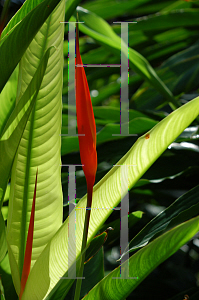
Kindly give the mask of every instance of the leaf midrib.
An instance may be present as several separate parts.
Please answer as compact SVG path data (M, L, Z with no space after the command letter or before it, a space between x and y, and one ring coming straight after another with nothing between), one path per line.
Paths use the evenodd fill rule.
M28 228L27 221L28 215L27 213L29 188L30 174L31 153L33 138L34 123L35 119L36 103L31 114L30 119L30 125L28 143L27 155L26 164L25 179L23 197L23 203L21 221L21 235L19 253L19 269L20 279L22 275L23 266L25 251L27 236L27 226ZM50 14L46 22L47 23L46 32L43 39L43 43L40 54L40 58L39 62L40 62L44 55L46 50L47 40L46 36L47 38L50 26L51 16Z

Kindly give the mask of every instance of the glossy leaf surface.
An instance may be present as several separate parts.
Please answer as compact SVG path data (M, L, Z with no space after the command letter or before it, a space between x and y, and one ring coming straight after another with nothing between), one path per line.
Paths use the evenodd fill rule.
M12 169L11 180L11 188L9 204L7 239L9 244L8 248L12 271L13 279L17 293L19 294L19 276L21 277L24 259L25 247L26 239L28 231L29 219L32 203L32 197L34 189L35 174L38 167L39 175L37 185L37 200L35 212L35 224L31 264L31 268L48 242L62 224L62 205L61 172L61 160L60 156L61 142L60 134L61 130L61 104L63 56L63 43L64 25L56 20L60 19L64 20L65 3L62 1L53 12L41 28L28 48L20 63L19 70L19 82L18 86L17 97L20 97L24 92L40 63L45 52L48 48L53 46L54 51L50 53L48 64L33 111L30 117L19 146Z
M146 134L138 139L137 141L129 151L118 163L118 165L124 164L131 165L137 165L131 167L128 172L129 188L131 188L153 163L166 149L174 139L178 137L183 130L196 118L199 112L199 98L196 98L172 113L164 119L151 130ZM68 250L68 219L65 222L47 246L35 264L27 282L27 290L25 290L25 294L30 300L37 296L46 295L55 287L53 296L51 293L52 299L61 299L61 295L68 290L72 284L73 280L60 280L60 277L67 275L68 259L67 260ZM111 213L114 207L116 207L123 197L121 194L121 175L120 168L116 166L94 187L93 200L93 208L99 208L93 210L91 214L88 240L88 244ZM76 245L77 257L80 255L82 236L80 233L84 220L84 215L81 208L86 206L86 195L78 203L76 211L76 218L77 241ZM47 270L42 275L38 275L41 267ZM35 282L39 283L35 289ZM59 259L60 265L56 265ZM103 209L104 207L111 209ZM54 286L58 283L57 287Z
M129 259L129 276L136 279L113 279L115 277L120 278L120 267L119 267L113 271L101 281L85 296L84 300L96 298L94 299L115 300L119 300L124 299L144 280L147 275L151 272L161 263L174 253L197 233L199 229L199 216L186 222L174 228L160 237L156 239L151 243L139 251ZM126 264L127 262L123 263Z
M19 99L17 104L15 108L4 127L1 128L2 131L0 139L0 173L5 175L0 177L0 197L1 205L3 200L4 194L6 190L8 180L10 175L11 169L16 152L23 133L27 122L31 112L34 106L40 87L47 65L51 49L49 49L45 54L39 66L27 88L24 92L23 96Z

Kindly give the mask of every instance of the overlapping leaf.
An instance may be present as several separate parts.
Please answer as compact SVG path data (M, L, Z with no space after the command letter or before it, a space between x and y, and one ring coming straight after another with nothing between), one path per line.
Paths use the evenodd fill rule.
M41 0L34 1L30 0L25 2L25 5L19 11L11 21L2 33L2 37L0 43L0 72L1 76L0 85L0 92L7 81L23 55L27 48L30 43L39 29L61 0L49 0L39 1ZM73 11L80 1L81 0L71 0L67 2L67 12L69 18ZM57 22L63 21L65 19L58 17Z
M84 298L86 300L92 299L94 298L98 300L102 299L107 300L116 300L125 299L155 268L174 253L197 233L199 229L199 216L186 222L174 228L170 231L164 234L142 249L132 256L129 260L125 262L124 268L129 266L129 276L135 279L119 279L117 280L113 278L120 278L120 267L119 267L113 271L95 286Z
M129 151L118 163L118 165L132 165L128 171L129 189L133 186L144 173L162 153L174 139L178 137L183 130L196 118L199 112L199 98L197 98L175 111L164 119L145 135L139 138ZM68 260L68 219L63 225L44 250L42 254L38 259L34 266L27 282L27 288L25 291L24 296L31 300L37 297L41 298L48 294L54 286L54 294L51 293L51 299L62 299L74 281L69 279L65 280L59 278L63 276L67 276ZM111 213L114 207L117 206L121 199L125 195L121 195L121 176L120 167L115 166L94 188L93 203L91 217L88 241L89 243L92 238ZM86 206L86 197L83 197L78 203L76 210L76 249L78 258L80 254L82 235L80 234L84 218L84 214L81 208ZM41 268L46 271L41 274L39 271ZM71 215L75 214L74 210ZM35 284L37 281L37 287Z
M64 25L58 21L64 21L65 1L61 1L60 3L41 28L28 48L20 63L19 70L19 82L17 96L20 97L24 92L35 72L45 52L49 47L54 46L55 51L51 53L43 80L37 98L33 111L30 117L19 146L13 166L11 178L11 189L9 203L8 226L7 230L8 250L11 264L13 280L18 294L20 289L19 284L19 276L21 276L23 265L26 240L29 222L36 169L38 168L37 199L35 215L34 235L31 268L34 263L48 242L62 224L62 205L61 172L61 161L60 157L61 141L60 134L61 130L62 82L63 54L63 43Z
M146 244L155 237L159 236L159 235L165 231L167 231L173 227L182 223L195 216L199 214L199 185L193 189L179 198L166 209L156 216L152 221L147 224L137 236L130 241L129 246L129 253L140 247ZM127 254L125 252L123 255Z
M45 54L38 67L38 68L23 95L19 100L17 105L5 125L2 129L0 140L0 173L4 175L0 177L0 200L2 205L3 198L6 190L8 180L10 175L11 169L16 152L20 141L30 114L35 104L36 98L38 94L43 78L47 65L51 49L49 49Z

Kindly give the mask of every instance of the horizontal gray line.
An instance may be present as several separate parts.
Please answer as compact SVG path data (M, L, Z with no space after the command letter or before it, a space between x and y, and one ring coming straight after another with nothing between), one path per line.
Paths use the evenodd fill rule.
M136 22L133 21L116 21L112 23L138 23L135 21Z
M79 65L79 64L75 66L77 67L121 67L121 64L87 64Z
M96 208L84 207L76 207L76 210L81 209L85 209L86 208L87 210L90 209L88 210L92 209L91 210L95 209L100 210L100 209L105 210L109 209L114 210L120 210L122 209L118 207L114 208L97 208L96 206Z

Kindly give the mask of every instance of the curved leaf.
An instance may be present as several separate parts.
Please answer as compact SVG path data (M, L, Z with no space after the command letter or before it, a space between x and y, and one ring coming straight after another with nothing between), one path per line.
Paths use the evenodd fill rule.
M159 30L173 28L187 26L185 27L192 26L197 26L199 25L199 21L198 17L199 9L193 8L187 8L183 9L177 9L171 13L167 11L153 15L152 15L145 17L139 19L136 30L142 30L146 31L151 30L156 30L157 28L157 24L159 24L158 27Z
M199 113L199 96L169 115L158 124L145 135L139 138L133 146L127 153L118 163L118 165L129 165L128 175L129 189L135 184L144 173L165 150L173 140L175 140L188 125L196 118ZM27 288L24 293L24 299L32 300L36 298L42 299L42 297L46 297L54 287L54 293L53 300L62 299L62 295L69 289L74 279L59 279L66 274L68 266L68 225L69 219L67 219L60 229L48 244L36 262L30 274L27 284ZM102 180L95 185L93 195L93 202L91 216L89 227L88 244L108 217L124 196L124 194L121 195L121 176L120 167L114 166ZM76 256L80 256L82 236L82 231L85 211L81 208L86 207L86 195L78 203L76 207ZM71 214L74 218L75 209ZM123 192L128 193L128 189ZM41 268L44 272L40 272Z
M129 253L136 249L148 243L152 238L159 236L163 232L170 229L175 226L199 214L199 185L193 189L179 198L166 209L159 214L146 225L129 243Z
M181 247L186 243L198 232L199 228L199 216L186 222L174 228L168 232L164 234L145 247L139 251L129 259L129 277L133 277L136 279L121 279L117 280L112 278L120 278L120 266L113 271L96 285L83 299L87 300L91 299L102 300L118 300L125 299L155 268L173 254ZM124 269L128 262L127 260L124 264Z
M0 206L1 206L6 189L14 158L20 141L29 117L32 110L34 106L39 90L44 75L51 50L49 49L45 54L34 76L23 95L19 100L14 110L10 116L4 128L0 138L0 174L4 174L0 178Z
M24 5L10 22L2 33L2 37L0 41L0 72L1 76L0 85L0 92L7 81L15 68L19 62L33 38L43 24L61 0L53 0L35 1L30 1L26 1ZM71 15L76 6L81 0L68 0L67 4L69 16ZM63 15L59 15L56 21L56 23L58 26L60 21L64 21Z
M23 266L25 247L30 215L35 176L36 171L38 167L37 196L37 200L36 204L33 246L31 262L31 268L48 242L62 224L62 217L63 213L62 208L61 169L61 160L60 156L61 144L61 140L60 136L61 130L62 88L63 50L64 25L56 20L64 20L65 8L65 1L62 0L44 24L33 40L22 59L19 66L19 82L17 96L20 97L24 92L35 72L46 50L52 46L56 49L50 56L44 77L37 98L34 109L30 117L19 146L12 169L7 234L9 257L11 261L12 275L17 293L19 294L19 283L18 272L21 276Z

